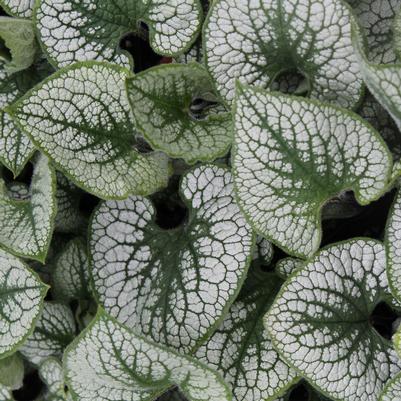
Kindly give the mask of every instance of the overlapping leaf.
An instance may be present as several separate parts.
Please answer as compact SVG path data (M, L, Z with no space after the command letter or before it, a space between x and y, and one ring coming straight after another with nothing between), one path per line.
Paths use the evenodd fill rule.
M252 254L253 233L234 202L232 176L225 168L206 164L184 175L181 184L181 196L189 209L188 220L174 230L162 230L155 222L156 209L148 199L141 197L131 197L124 201L110 201L102 204L94 214L90 232L91 273L98 301L113 316L140 334L144 334L158 343L162 343L186 352L193 350L211 333L237 295L245 277Z
M370 323L370 316L377 304L386 298L387 283L386 272L386 257L383 244L370 239L355 239L345 242L335 244L321 251L287 280L265 318L265 326L279 354L324 394L335 400L348 401L376 401L386 381L398 372L401 364L390 342L381 336Z
M23 383L24 375L24 363L22 358L18 352L0 360L0 386L2 385L12 390L16 390L22 387ZM0 396L0 400L4 401L3 400Z
M366 204L380 197L388 186L392 164L391 156L383 140L372 128L356 115L345 110L318 102L269 92L255 88L239 86L234 110L235 116L235 134L233 154L233 174L239 205L247 218L258 232L295 256L303 257L312 255L319 247L321 236L320 209L325 202L342 191L352 189L359 204Z
M303 85L307 87L310 96L351 108L357 104L361 95L362 81L359 75L359 68L351 43L350 23L352 16L349 6L338 0L300 0L296 1L284 0L271 1L265 0L250 1L246 0L216 0L210 10L204 28L204 44L206 64L221 94L231 103L234 97L236 78L242 83L252 84L267 88L285 72L297 71L307 80Z
M0 246L17 255L25 257L43 262L46 257L53 232L54 219L56 214L55 185L55 174L46 157L40 155L34 167L30 190L30 195L29 199L23 200L16 200L10 197L4 182L0 177Z
M128 70L111 64L94 62L78 63L57 72L29 92L10 108L13 117L32 139L35 144L52 159L59 168L80 187L102 198L125 198L129 193L148 194L162 187L167 181L168 176L167 159L164 155L158 153L140 154L135 149L135 134L124 84L125 80L130 74Z
M213 109L207 110L208 103L212 102L217 103L218 99L214 92L212 81L204 68L200 64L193 63L189 64L174 64L159 66L145 71L128 80L127 84L128 94L137 128L154 148L163 151L172 157L181 158L191 164L197 161L211 161L225 154L232 142L232 122L230 112L214 113Z
M237 401L257 400L274 400L289 387L298 380L297 374L282 361L274 349L263 326L263 318L270 307L281 285L281 280L273 274L264 274L252 267L240 294L226 315L222 323L206 343L200 347L196 354L198 358L212 368L222 373L226 381L231 385L234 396Z
M89 298L89 263L86 250L86 245L84 241L78 238L77 238L70 241L58 255L52 273L52 285L57 299L68 301L75 299L85 299Z
M198 0L171 0L167 2L160 0L131 0L116 0L111 2L107 0L88 0L83 2L79 0L62 0L56 2L52 0L40 0L35 17L41 42L45 51L56 66L63 67L75 62L88 60L111 61L124 66L129 66L131 57L119 47L121 39L124 35L132 32L147 41L147 32L140 23L145 23L149 29L149 42L155 52L161 54L171 56L178 54L188 49L195 39L201 25L201 8Z
M59 360L53 357L49 357L40 364L39 370L39 374L42 381L47 386L46 391L44 395L44 401L72 401L72 397L70 393L66 391L65 384L64 374L61 363L60 364Z
M32 331L37 318L40 314L47 288L39 279L37 275L30 271L25 264L15 257L0 249L0 302L1 306L0 313L0 358L6 357L14 353Z
M5 9L7 13L18 17L27 18L32 17L35 0L0 0L0 6Z
M50 356L55 356L60 357L68 344L74 339L76 330L74 317L69 307L65 305L56 303L46 302L36 324L34 332L29 336L19 351L24 355L24 357L34 364L38 365Z
M190 401L228 401L232 399L229 389L218 375L199 362L156 344L152 343L137 335L118 323L103 312L99 312L97 316L87 329L68 347L64 360L64 369L69 387L77 399L89 401L104 401L124 399L126 401L151 401L174 385L178 385L185 396Z

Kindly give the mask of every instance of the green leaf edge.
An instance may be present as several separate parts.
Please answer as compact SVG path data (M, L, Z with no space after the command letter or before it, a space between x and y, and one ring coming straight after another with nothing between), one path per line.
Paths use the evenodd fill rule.
M123 200L133 193L133 191L129 189L124 195L118 196L106 196L97 191L88 188L74 177L60 164L53 160L51 154L40 147L38 143L28 131L24 129L18 121L17 110L22 102L26 100L36 91L45 84L56 78L58 78L67 71L78 69L84 66L89 67L96 65L100 65L118 72L123 72L128 77L134 74L126 68L109 62L91 60L89 61L84 61L75 63L60 69L36 85L23 96L13 103L5 108L19 129L27 135L38 149L49 158L59 171L63 173L63 174L80 188L87 192L105 200Z
M97 312L95 316L89 324L66 348L63 354L62 360L62 364L65 380L74 401L80 401L80 399L73 388L67 374L68 370L66 361L69 353L73 351L78 343L90 332L92 328L100 319L105 318L110 320L119 327L126 330L135 337L138 338L147 343L166 352L173 354L178 357L189 361L198 364L205 370L213 372L218 380L218 382L226 388L227 398L229 401L233 400L233 395L220 373L215 371L202 362L195 358L191 358L191 356L182 354L173 349L161 344L156 343L149 340L145 337L136 333L116 320L115 318L106 313L102 307L98 306ZM155 395L155 399L163 394L175 386L170 386L161 392Z
M27 332L18 343L17 343L8 351L0 355L0 359L2 359L12 355L20 348L26 340L33 332L35 328L37 321L39 317L42 312L44 304L44 299L50 287L46 284L42 282L38 274L32 269L23 261L19 260L20 262L25 268L35 279L37 281L41 288L40 292L41 298L39 310L38 312L32 321L30 329Z
M295 269L282 285L273 302L274 303L284 292L290 280L301 270L305 267L307 263L310 263L315 256L325 250L343 244L355 242L359 240L375 243L381 245L385 245L381 241L367 237L354 237L352 238L332 243L320 248L316 253L308 258L299 268ZM326 397L335 401L344 401L344 398L335 398L323 389L314 384L314 382L308 378L302 370L294 366L289 358L287 358L280 353L277 343L282 343L277 341L271 334L269 327L266 323L266 319L264 317L264 326L272 342L274 348L285 363L293 369L309 384L318 392L319 392ZM388 304L388 299L385 294L381 293L379 298L378 303L384 301ZM394 350L395 348L391 340L388 340L383 337L382 338L383 343L388 343ZM269 310L265 316L265 317L269 314Z
M175 53L158 54L151 45L151 43L154 39L155 33L154 29L147 19L143 18L138 20L146 23L149 30L149 36L148 43L152 50L157 54L168 57L176 57L188 51L196 41L202 28L204 13L199 0L194 0L199 13L198 25L197 29L194 33L192 38L185 47ZM42 51L51 65L57 69L60 69L59 63L48 53L47 48L42 41L39 28L39 22L37 16L38 11L41 5L41 0L35 0L32 15L32 20L34 24L35 35ZM127 51L118 47L116 49L116 54L122 54L128 58L130 69L133 71L135 65L133 56ZM122 37L127 34L134 32L134 29L129 29L120 36ZM103 60L97 62L107 62L119 66L119 64L114 63L110 60ZM85 61L79 61L78 63L95 61L97 60L87 60ZM68 66L76 64L77 62L73 62ZM126 68L121 66L119 67ZM2 0L0 0L1 4Z
M267 92L269 95L279 98L283 97L298 101L304 101L321 108L322 106L332 108L346 115L359 121L370 130L383 146L390 161L387 173L387 184L379 194L368 202L360 202L358 193L351 189L346 188L343 190L349 190L353 192L358 203L362 206L364 206L378 199L388 191L391 184L393 162L393 158L384 140L381 136L370 124L355 113L349 110L333 104L313 99L306 98L302 98L292 95L288 95L275 91L268 91L262 88L254 86L242 84L236 79L236 92L233 104L232 112L234 128L234 137L236 136L235 129L235 118L237 111L237 102L238 96L245 89L250 89L263 94ZM240 198L238 195L237 186L234 179L234 189L236 203L244 216L255 232L269 241L290 255L305 260L309 260L320 248L316 249L310 256L300 253L278 243L275 238L257 229L253 223L251 218L245 211L240 202ZM315 216L315 220L319 237L319 244L321 244L322 236L322 208L327 200L320 204ZM234 138L231 151L231 158L232 174L234 177L237 173L234 161L237 151L237 146Z
M220 152L215 154L211 157L206 155L202 157L200 156L192 159L188 159L183 155L179 155L166 149L162 146L158 145L154 142L149 134L135 118L134 120L134 124L137 129L144 137L154 150L163 152L172 158L178 159L182 159L191 166L199 162L208 163L227 154L233 142L233 126L230 133L231 135L231 143L226 146L227 147ZM136 107L131 101L129 94L129 85L134 85L133 82L140 78L148 72L166 69L173 69L182 68L183 64L175 63L170 64L163 64L154 66L126 79L125 84L128 100L132 110ZM207 74L218 98L224 105L226 105L224 100L216 89L215 86L215 82L206 68L201 64L197 62L191 62L183 65L197 69ZM214 115L208 117L207 121L212 122L229 120L226 118L232 114L229 110L227 112Z
M221 324L230 308L238 296L247 276L252 260L253 254L257 246L256 241L256 234L252 226L252 243L250 253L246 259L244 271L242 278L238 281L238 286L231 299L224 307L220 317L198 341L190 351L186 355L191 355L195 354L199 347L204 344ZM95 281L92 273L93 269L93 260L90 245L92 238L92 226L94 217L104 202L102 200L95 208L92 213L89 220L87 232L87 250L89 266L89 290L98 306L101 304L95 285ZM194 210L189 206L189 201L183 196L182 185L184 177L200 167L218 167L223 169L232 175L232 171L227 166L217 163L209 163L201 166L197 166L190 169L180 177L179 184L179 196L184 203L190 215ZM158 227L155 221L156 215L152 217L151 223ZM172 231L178 228L169 230L159 229L163 231ZM233 195L233 199L237 205L234 194ZM151 202L154 207L154 202L147 197ZM113 317L114 320L119 321ZM130 330L135 334L131 328ZM179 229L182 225L178 227Z
M51 161L48 157L48 167L50 172L51 180L51 190L53 203L54 207L50 216L50 227L49 231L50 235L47 241L47 245L42 251L35 255L30 255L17 252L10 248L0 243L0 248L10 253L15 256L20 257L27 259L32 259L44 264L50 247L52 238L54 233L55 224L55 220L57 213L57 202L56 193L57 187L56 174Z

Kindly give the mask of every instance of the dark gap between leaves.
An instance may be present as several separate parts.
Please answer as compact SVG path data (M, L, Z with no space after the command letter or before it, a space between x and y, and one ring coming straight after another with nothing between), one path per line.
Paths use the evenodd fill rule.
M120 43L120 48L130 53L133 58L134 62L134 72L137 73L145 70L151 67L159 64L163 60L163 56L159 55L153 51L149 43L149 34L147 25L141 22L138 29L138 32L132 32L125 35L121 38Z
M370 323L381 336L390 341L394 333L394 323L398 318L397 314L389 305L384 302L380 302L375 308L371 314L370 319Z
M292 390L288 399L288 401L308 401L309 399L309 391L305 384L301 383Z
M9 170L7 168L3 167L2 172L2 177L6 183L11 183L15 181L26 184L28 187L32 184L31 183L33 172L33 164L29 162L28 162L23 169L19 175L15 178L14 179L13 173Z
M1 37L0 40L0 58L1 58L7 61L11 61L12 59L12 55L10 49L6 46L5 42Z
M84 194L83 192L79 200L79 209L82 214L86 217L89 217L100 201L100 199L93 195L85 192Z
M44 385L39 376L37 370L30 373L25 375L22 388L13 392L14 399L17 401L32 401L36 399L44 388Z
M394 198L396 190L392 190L376 201L362 207L360 213L353 217L346 219L332 219L323 221L322 226L323 231L322 246L336 242L357 237L367 237L380 240L383 240L384 231L388 213Z

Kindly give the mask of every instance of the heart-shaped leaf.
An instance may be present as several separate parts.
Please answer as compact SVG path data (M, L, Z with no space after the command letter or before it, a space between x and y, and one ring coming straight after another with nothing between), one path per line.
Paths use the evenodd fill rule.
M87 191L104 198L125 198L129 193L148 194L159 189L166 184L168 178L167 157L158 153L139 154L135 149L135 133L127 97L125 91L125 80L130 74L129 70L107 63L88 62L78 63L57 72L34 88L12 106L10 112L21 127L32 139L35 144L73 181Z
M130 401L151 401L174 385L178 385L185 396L190 401L228 401L232 399L230 392L219 375L215 373L199 362L151 342L135 334L101 311L90 325L67 349L64 359L64 369L69 387L77 399L89 401L109 401L110 399Z
M350 8L340 0L306 0L302 3L286 0L271 1L263 0L252 2L245 0L218 0L213 2L204 26L204 44L206 64L220 92L229 102L233 100L235 92L235 80L267 88L285 72L294 71L299 72L306 81L303 85L307 87L309 95L318 99L332 102L345 107L352 108L357 104L362 93L362 81L359 75L359 68L352 46L350 33L352 16Z
M5 64L5 71L11 74L25 69L33 64L38 48L35 38L34 26L31 21L23 19L0 16L0 59L4 60Z
M389 284L389 288L396 299L401 303L401 192L399 191L394 201L388 217L386 232L385 243L387 255L387 273Z
M28 18L32 17L35 0L0 0L0 5L8 14L24 18Z
M359 23L366 33L369 57L370 61L380 64L391 63L396 62L396 55L393 46L393 21L401 5L401 0L347 0L353 9L355 15Z
M281 280L273 274L266 274L252 266L239 296L233 304L219 327L205 344L200 347L196 354L198 358L212 368L222 373L224 378L232 387L234 396L237 401L268 401L273 400L298 380L297 374L282 361L274 349L263 326L263 318L270 307L281 285Z
M201 65L194 63L189 64L169 64L156 67L145 71L127 80L127 90L137 128L149 142L153 149L162 150L170 156L176 158L182 158L188 163L192 164L198 161L211 161L226 154L232 141L232 123L231 114L227 112L216 114L209 107L218 101L209 75Z
M252 254L253 234L233 200L233 186L231 174L224 168L211 165L206 165L194 169L183 177L180 190L181 196L189 210L189 216L185 223L173 230L162 230L155 222L156 210L149 199L141 197L131 197L124 201L109 201L101 205L94 214L90 230L91 273L97 298L106 311L133 330L150 338L159 343L166 344L187 353L198 346L213 330L236 297L245 277Z
M335 400L348 401L376 401L386 381L399 371L401 364L390 342L381 336L372 325L370 316L378 303L386 299L387 282L386 273L386 256L383 244L377 241L366 239L354 239L349 241L335 244L322 250L291 276L283 286L265 318L265 326L279 354L304 377L320 390L324 394Z
M52 286L54 290L56 298L68 302L75 299L85 299L89 298L89 263L86 250L86 245L84 241L78 238L71 240L57 257L52 273Z
M36 323L35 330L28 338L19 351L32 363L38 365L50 356L55 356L60 357L68 344L74 339L76 330L74 317L69 307L65 305L57 303L46 302L40 315Z
M183 52L188 49L195 39L200 29L202 11L198 0L174 0L167 2L159 0L130 0L116 0L111 2L107 0L88 0L84 2L77 0L61 0L56 2L52 0L40 0L35 17L40 39L45 50L53 64L59 67L63 67L75 62L88 60L109 61L128 67L132 61L130 56L121 50L120 43L123 36L131 32L147 41L147 32L140 23L145 23L149 29L149 42L155 52L169 57Z
M0 245L16 255L25 257L43 262L46 258L51 239L56 211L55 188L55 174L46 157L40 155L34 167L30 190L31 197L26 200L15 200L10 197L2 179L0 177Z
M15 257L0 249L0 302L1 306L0 311L0 358L6 357L14 353L21 345L33 330L36 320L40 314L48 287L41 282L36 274L29 270L27 266Z
M341 191L353 189L358 203L366 204L380 197L387 189L392 165L391 156L384 142L377 132L354 113L315 101L268 92L256 88L239 86L234 110L235 118L235 137L233 151L233 174L239 205L254 228L263 236L271 240L291 254L302 257L310 256L318 249L321 238L321 220L320 211L323 204Z

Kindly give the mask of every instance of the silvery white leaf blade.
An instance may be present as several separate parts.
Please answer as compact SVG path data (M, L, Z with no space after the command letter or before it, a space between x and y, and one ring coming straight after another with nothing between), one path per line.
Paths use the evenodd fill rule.
M383 244L374 240L357 238L328 246L320 251L301 268L296 270L284 284L265 318L265 327L276 349L283 358L324 395L339 401L376 401L387 380L392 377L400 370L401 364L391 343L380 335L370 322L370 316L377 304L386 298L387 287L385 250Z
M67 383L74 397L82 401L110 401L110 399L130 401L152 401L171 387L177 385L189 401L230 401L232 396L228 388L219 375L198 361L187 356L181 355L172 350L148 341L147 339L137 335L100 310L96 317L85 331L79 335L67 349L65 353L63 362Z
M130 193L149 194L166 185L169 173L167 156L157 153L141 154L135 150L135 131L125 90L125 79L131 74L128 70L113 64L96 62L82 62L58 71L35 87L10 107L8 109L17 123L31 138L37 147L48 156L59 169L78 186L91 193L102 198L126 198Z
M286 71L297 71L306 77L310 96L349 108L356 106L362 93L363 84L359 74L359 67L352 47L350 22L353 18L350 7L341 1L335 0L279 0L275 1L263 0L250 1L246 0L219 0L214 2L208 14L203 31L203 41L206 65L216 83L217 88L225 99L230 103L234 100L236 79L242 83L267 88Z
M197 161L211 161L226 154L232 142L232 120L230 112L218 113L200 109L198 119L192 103L195 99L200 102L211 101L218 102L212 82L204 67L196 63L188 64L167 64L155 67L144 71L127 80L128 95L137 128L151 145L153 149L162 151L174 158L183 158L188 164L193 164Z
M30 192L31 196L26 200L15 200L10 197L2 179L0 179L0 246L12 253L17 255L42 262L44 262L46 258L52 236L56 211L55 187L56 183L55 173L47 158L43 155L39 155L35 164L31 181Z
M263 324L263 318L269 309L282 283L280 279L273 274L266 274L251 266L247 279L236 301L232 304L223 321L207 342L198 349L195 356L210 367L221 373L232 389L236 401L269 401L274 400L300 379L297 373L281 360L272 345Z
M256 231L292 255L304 258L310 256L318 249L321 239L321 208L327 201L345 190L353 190L357 201L363 206L379 198L389 188L392 163L392 157L382 138L373 128L357 115L347 110L316 101L281 94L247 86L238 85L234 111L234 143L232 153L233 172L237 201L243 213Z
M32 17L35 0L0 0L0 5L8 14L23 18L28 18Z
M41 282L38 276L16 257L0 249L0 299L2 307L0 311L0 358L4 358L14 353L32 332L36 321L43 307L43 301L47 291L48 287Z
M121 50L120 43L123 36L131 32L140 36L147 35L139 23L144 21L149 29L149 43L155 52L168 56L180 54L190 47L195 39L200 29L202 13L198 0L174 0L167 2L160 0L149 0L145 2L140 0L118 0L111 2L107 0L90 0L83 2L79 0L64 0L55 2L51 0L39 0L34 16L40 41L51 62L58 67L64 67L75 62L89 60L108 61L128 67L132 64L132 58L128 53Z
M234 201L232 175L227 169L213 165L203 165L192 170L183 176L180 187L181 197L189 210L188 220L173 230L163 230L154 222L156 211L151 201L143 197L131 197L123 201L109 201L102 204L94 213L90 229L89 245L91 274L95 295L99 304L109 313L125 325L157 342L188 353L199 346L215 328L237 295L245 278L252 255L254 240L253 233Z
M27 339L20 349L21 354L28 360L35 365L39 365L47 358L53 356L61 357L62 354L67 345L74 339L76 332L76 327L74 317L70 308L60 303L45 302L43 309L36 323L34 331Z

